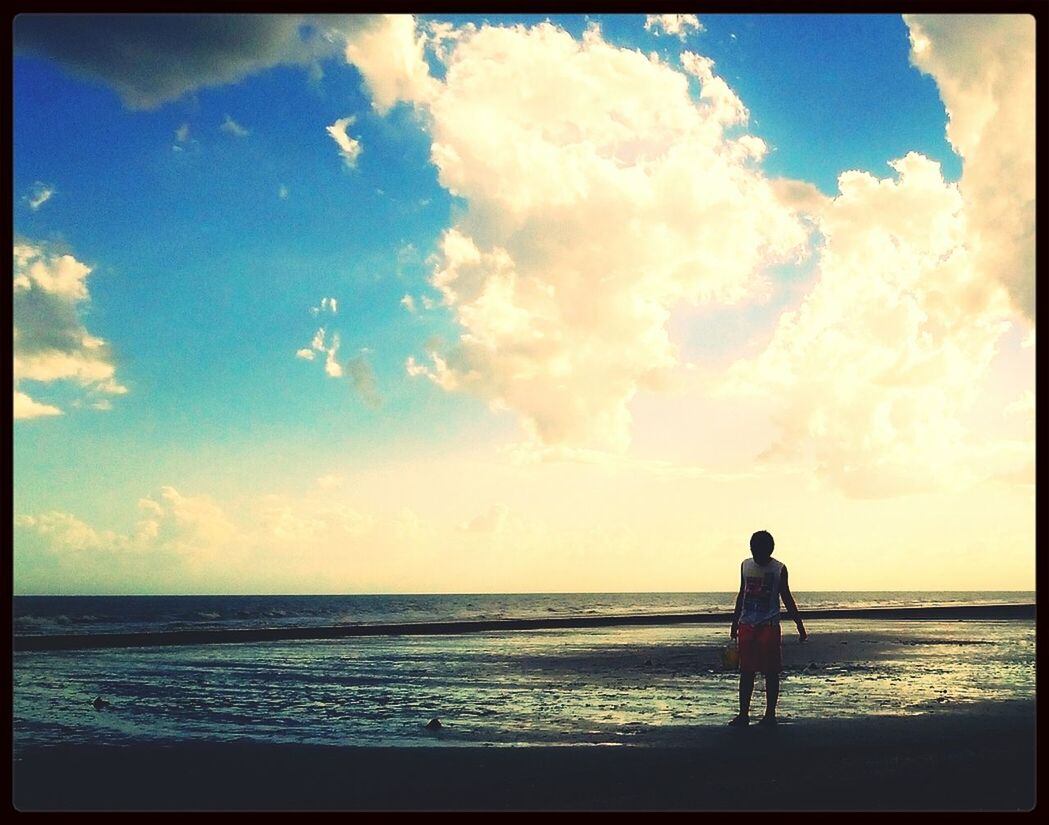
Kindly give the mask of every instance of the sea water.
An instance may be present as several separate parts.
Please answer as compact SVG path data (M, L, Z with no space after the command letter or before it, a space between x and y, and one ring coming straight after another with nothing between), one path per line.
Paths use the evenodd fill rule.
M129 744L144 741L227 740L280 741L348 745L490 745L660 743L698 726L721 725L736 712L738 674L722 669L720 652L729 637L727 626L705 624L486 632L457 635L356 637L344 639L16 653L13 659L14 748L77 742ZM822 717L946 712L974 703L1031 699L1034 695L1035 630L1034 621L810 620L810 641L801 645L791 623L784 623L784 668L780 715L788 725ZM518 618L729 611L733 593L383 596L15 597L15 634L139 632L197 629L397 623ZM801 609L1031 603L1034 593L796 593ZM761 677L753 701L761 712ZM98 696L110 703L97 710L91 702ZM442 723L438 730L425 727L435 717Z

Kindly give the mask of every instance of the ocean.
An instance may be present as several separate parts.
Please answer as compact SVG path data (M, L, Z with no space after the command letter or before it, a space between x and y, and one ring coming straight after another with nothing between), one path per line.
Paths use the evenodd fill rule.
M494 631L454 635L384 635L340 639L54 651L17 651L13 658L14 750L40 745L235 740L353 745L612 745L669 741L698 726L724 724L736 711L738 674L722 668L720 655L729 633L720 623ZM811 718L940 713L980 703L1032 699L1035 691L1035 624L1033 620L889 620L879 619L812 619L806 623L811 639L801 645L790 622L783 625L784 670L780 714L787 725ZM576 594L340 596L15 596L13 619L15 636L322 626L723 612L732 610L735 593ZM797 592L800 610L1034 603L1034 592ZM761 711L760 676L754 706Z

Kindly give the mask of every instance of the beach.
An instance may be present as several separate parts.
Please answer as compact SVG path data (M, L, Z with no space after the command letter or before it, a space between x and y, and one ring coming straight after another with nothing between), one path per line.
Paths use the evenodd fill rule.
M1019 702L913 717L833 719L786 724L771 730L680 726L666 731L659 745L594 746L369 748L282 744L189 742L163 745L53 747L30 750L14 763L15 805L20 810L282 810L369 809L545 810L562 809L597 810L1028 810L1035 805L1035 743L1033 702ZM774 758L755 768L754 749Z
M904 618L810 617L804 644L790 624L784 625L779 726L730 729L725 725L737 711L738 675L720 662L729 632L720 622L612 623L444 634L433 632L256 641L17 650L14 657L14 803L20 810L561 809L1026 810L1035 802L1035 621L1008 609L911 612ZM759 674L751 710L755 721L764 709L763 678Z

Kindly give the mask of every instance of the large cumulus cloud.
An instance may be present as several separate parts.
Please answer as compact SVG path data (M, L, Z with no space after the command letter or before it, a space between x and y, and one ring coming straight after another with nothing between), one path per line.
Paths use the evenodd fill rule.
M958 186L944 181L938 164L913 152L891 164L896 175L880 178L856 170L839 176L840 193L823 209L819 222L825 241L820 254L817 284L798 309L781 316L769 345L759 356L733 365L723 389L760 397L781 426L781 436L766 457L800 459L813 464L824 477L853 496L882 496L972 482L994 473L1000 463L1022 459L1027 451L1002 453L998 446L981 441L961 423L971 405L1009 323L1010 309L1004 289L994 280L983 276L969 247L966 209Z
M465 28L457 32L442 81L423 73L419 32L403 23L386 31L399 45L369 53L349 52L371 89L384 89L380 102L385 109L395 94L423 110L432 138L432 159L443 187L467 203L467 209L441 239L432 281L463 331L455 345L428 353L429 366L410 359L409 372L427 375L446 390L473 392L495 407L512 410L537 442L550 446L624 448L629 440L629 402L640 388L665 385L679 359L665 327L672 307L680 302L741 302L761 286L764 267L797 254L807 239L805 227L757 167L766 147L759 139L729 127L746 121L746 109L714 73L712 63L691 55L687 69L700 80L696 102L687 73L636 51L615 47L592 27L581 41L552 25ZM404 56L401 81L390 80L390 53Z
M982 272L1006 285L1016 306L1033 321L1035 310L1035 17L1028 15L980 15L904 15L910 31L912 63L935 79L949 117L947 137L964 162L960 185L970 226L970 244L977 256L976 264Z

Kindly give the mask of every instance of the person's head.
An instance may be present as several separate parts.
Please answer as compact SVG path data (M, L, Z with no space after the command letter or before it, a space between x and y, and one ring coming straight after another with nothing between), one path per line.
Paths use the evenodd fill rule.
M774 540L771 534L764 529L753 534L750 540L750 547L752 555L756 562L762 565L766 564L771 557L774 549Z

